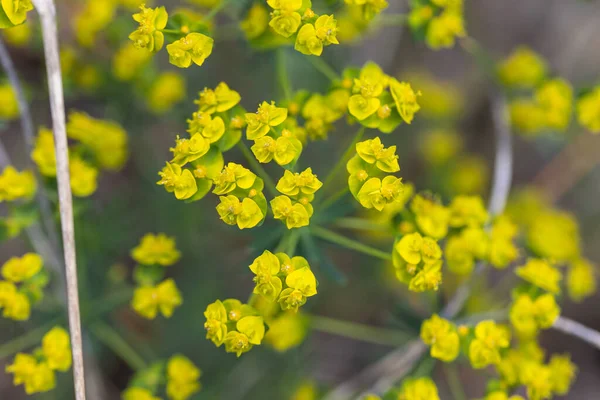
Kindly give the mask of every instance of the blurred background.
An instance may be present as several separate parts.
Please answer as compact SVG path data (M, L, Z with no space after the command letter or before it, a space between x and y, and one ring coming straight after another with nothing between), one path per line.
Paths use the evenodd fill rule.
M78 49L78 66L66 75L66 109L85 111L94 117L118 121L129 134L130 159L119 173L102 173L97 193L76 203L76 234L82 307L119 291L129 282L134 264L128 253L146 232L162 232L175 237L183 258L167 271L177 282L185 301L170 319L142 320L125 304L101 316L146 360L164 359L181 352L201 367L203 389L193 399L287 399L306 381L322 389L341 383L392 350L389 346L380 346L312 330L301 345L282 354L263 345L237 359L205 339L203 310L217 298L244 298L253 290L249 263L262 249L259 244L276 225L274 220L249 233L219 222L214 196L187 205L155 184L177 134L184 132L199 91L223 81L241 94L243 107L253 111L261 101L282 98L275 77L275 52L251 50L232 17L223 12L215 20L219 27L213 54L203 66L180 70L169 64L165 51L153 57L155 70L175 72L185 77L185 98L165 113L155 112L141 86L115 79L110 70L113 54L135 27L130 11L120 9L94 48L79 49L72 22L85 4L74 0L58 0L61 47ZM462 47L435 52L414 41L405 26L387 26L368 34L364 39L348 46L330 46L322 57L337 71L373 60L388 74L408 80L426 95L428 87L437 94L410 125L403 125L384 140L397 145L403 180L413 182L418 190L436 191L446 200L455 193L488 194L494 156L490 100L495 88ZM465 1L466 30L497 60L506 57L516 46L526 44L546 58L553 72L580 88L597 82L600 62L600 4L596 1L535 0ZM514 138L514 189L532 184L558 206L573 213L579 221L585 257L600 262L600 156L600 136L591 136L576 126L566 134L534 139ZM395 281L389 267L377 260L320 242L324 255L344 276L338 279L315 267L320 293L305 306L310 314L377 326L386 326L416 334L429 305L408 295L405 286ZM34 12L28 17L34 36L26 46L7 44L31 103L35 126L50 126L43 54ZM91 322L84 317L86 361L92 385L104 399L117 399L134 373L122 356L90 335ZM550 352L570 352L580 372L567 399L600 399L600 356L592 347L553 331L545 331L541 342ZM301 162L323 178L348 145L356 128L341 123L326 141L312 142L304 149ZM48 297L25 323L0 319L0 365L12 362L9 344L61 316L59 304ZM325 92L330 82L300 54L288 48L286 62L293 89ZM29 165L17 118L0 126L0 138L18 169ZM580 304L565 303L563 314L596 329L600 329L599 297L595 296ZM482 395L486 378L467 367L459 369L470 399ZM71 373L61 374L57 390L35 396L40 399L72 399ZM27 252L30 246L22 236L1 243L2 260ZM12 386L9 375L0 374L0 399L25 399L22 388ZM439 156L428 143L437 134L451 139L449 156ZM406 13L408 6L405 0L391 0L386 13ZM451 399L444 376L434 371L442 399ZM356 235L380 248L390 248L392 240ZM245 163L237 150L230 151L225 160ZM183 4L172 1L159 0L169 11ZM443 115L445 109L453 109L451 118ZM280 171L266 166L275 178Z

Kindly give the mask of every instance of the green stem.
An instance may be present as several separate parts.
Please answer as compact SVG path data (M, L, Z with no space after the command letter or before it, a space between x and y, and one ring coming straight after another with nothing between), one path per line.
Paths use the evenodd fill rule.
M386 226L382 224L377 223L364 218L348 217L340 218L335 221L335 226L342 228L356 230L368 231L381 232L385 232L389 233L390 229Z
M468 400L466 395L462 384L460 378L457 367L453 365L444 365L444 371L452 396L456 400Z
M212 8L209 12L202 20L203 22L207 22L213 19L219 11L220 12L229 2L229 0L221 0L221 2Z
M285 250L287 255L292 258L295 254L295 253L300 236L298 229L293 229L290 233L289 237L287 241Z
M356 150L356 144L360 141L363 136L365 132L365 128L363 125L357 132L340 159L332 169L325 179L323 183L323 189L328 188L330 184L339 172L340 170L344 168L347 162L350 157Z
M182 36L186 34L180 30L172 29L160 29L162 30L158 30L163 33L170 34L180 35Z
M369 255L373 257L388 261L392 259L391 254L364 244L360 242L346 237L337 233L321 227L316 226L309 229L313 235L322 239L346 248Z
M341 189L337 192L324 200L319 206L320 210L325 210L334 204L341 198L349 192L349 188L346 184L345 187Z
M321 57L313 56L308 56L303 58L307 60L313 65L313 67L316 69L329 79L329 80L334 81L340 80L339 74L328 64Z
M127 341L121 337L121 335L109 325L103 322L98 322L90 327L92 333L103 343L126 362L134 371L139 371L147 368L147 363Z
M276 51L276 70L277 74L278 82L283 92L284 100L290 101L292 98L292 94L291 83L287 71L286 65L285 48L281 48Z
M267 189L272 196L277 196L278 192L275 185L273 181L262 166L256 159L250 150L242 140L238 141L238 146L242 153L251 166L258 174L263 180Z
M377 26L403 26L408 20L407 15L405 14L381 14L377 21Z
M361 341L383 345L396 346L400 346L410 339L410 336L404 332L391 330L347 321L343 321L321 316L310 316L311 326L315 330Z

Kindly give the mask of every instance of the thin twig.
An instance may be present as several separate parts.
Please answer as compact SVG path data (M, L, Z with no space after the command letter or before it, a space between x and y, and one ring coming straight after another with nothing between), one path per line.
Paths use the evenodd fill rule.
M30 155L34 147L35 138L33 121L30 108L26 98L24 90L13 62L3 40L0 37L0 62L8 78L15 93L18 103L22 132L26 147L28 164L32 167L32 163ZM38 191L36 197L39 206L42 223L52 247L57 248L59 244L56 235L57 229L52 215L52 211L50 203L43 187L41 177L37 169L33 168L38 184Z
M73 358L73 369L75 396L77 400L86 400L84 370L78 286L73 212L69 173L68 147L65 123L65 111L56 19L56 8L53 0L32 0L40 16L47 72L57 166L57 179L61 225L62 231L67 289L67 306Z
M598 349L600 349L600 332L590 328L580 323L565 317L559 316L553 325L553 329L557 330L564 333L575 337L593 346Z

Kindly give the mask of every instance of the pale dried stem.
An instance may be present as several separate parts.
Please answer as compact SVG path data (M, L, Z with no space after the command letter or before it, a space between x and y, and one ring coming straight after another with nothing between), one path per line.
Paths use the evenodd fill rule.
M51 0L32 0L40 16L41 21L49 90L57 167L57 179L61 225L62 231L67 290L67 306L73 358L73 369L75 396L77 400L85 400L85 379L83 358L78 286L72 198L70 184L68 146L65 123L65 112L61 71L60 64L55 3Z
M325 398L329 400L341 400L353 398L355 394L366 387L370 387L369 393L384 393L398 381L411 371L424 354L427 348L420 339L416 339L406 345L399 348L359 373L358 375L340 385ZM497 215L503 211L510 190L512 178L512 141L506 113L506 102L503 96L497 94L492 99L492 117L496 142L496 152L493 181L489 203L489 210L491 215ZM458 288L456 292L440 313L447 318L454 318L464 305L470 294L471 284L467 282ZM479 263L474 274L480 273L484 266Z
M559 316L555 322L554 321L553 329L557 330L564 333L575 337L593 346L598 349L600 349L600 332L590 328L580 323L565 317Z

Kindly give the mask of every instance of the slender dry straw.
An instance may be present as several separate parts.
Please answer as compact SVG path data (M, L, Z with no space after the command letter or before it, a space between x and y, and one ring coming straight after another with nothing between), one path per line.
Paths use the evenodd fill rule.
M370 386L369 393L383 393L410 372L428 349L420 339L416 339L399 348L359 373L358 375L340 385L327 395L326 400L341 400L353 398L353 395L362 389ZM492 118L496 142L496 151L493 182L488 208L493 216L501 213L504 208L510 190L512 178L512 147L511 134L506 113L506 102L503 96L498 94L492 98ZM469 296L471 287L469 284L463 284L456 292L441 312L445 318L453 318L462 308ZM481 272L484 264L480 264L475 273Z
M557 330L564 333L578 338L590 344L596 348L600 350L600 332L590 328L580 323L565 317L559 316L553 325L553 329Z
M85 400L85 380L82 345L82 341L77 274L72 198L70 185L68 147L65 123L65 113L59 51L55 3L51 0L33 0L35 7L40 15L47 72L57 166L57 179L61 225L62 231L67 290L67 306L73 358L73 369L75 396L77 400Z

